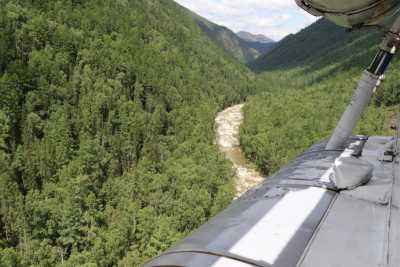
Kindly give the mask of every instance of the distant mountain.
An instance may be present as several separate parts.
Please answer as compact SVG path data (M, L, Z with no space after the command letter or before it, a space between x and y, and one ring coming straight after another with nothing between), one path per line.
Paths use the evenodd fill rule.
M253 34L249 32L243 31L241 31L236 34L239 38L240 38L246 41L251 42L257 42L266 44L270 43L274 43L275 41L268 37L262 34Z
M212 42L219 47L224 49L228 54L235 58L239 61L243 63L248 64L261 56L266 53L274 47L275 43L273 42L265 42L265 37L263 42L255 41L251 41L240 38L232 31L226 27L218 25L200 16L189 10L188 11L194 19L198 25L207 35Z
M300 67L307 67L313 70L319 68L323 67L334 62L339 66L359 64L362 65L368 64L370 58L375 52L374 48L380 41L382 33L374 30L360 30L352 32L348 32L344 29L339 27L324 19L321 19L296 34L291 34L286 37L276 44L274 48L264 55L254 61L249 65L251 69L257 72L261 72L270 70L285 69Z

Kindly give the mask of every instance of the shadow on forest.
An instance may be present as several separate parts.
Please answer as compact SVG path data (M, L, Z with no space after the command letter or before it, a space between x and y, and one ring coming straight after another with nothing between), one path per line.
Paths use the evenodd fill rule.
M341 71L347 71L353 68L358 68L362 69L368 66L371 61L383 35L381 31L367 29L355 31L350 33L340 28L325 20L321 20L296 35L289 36L282 40L278 46L261 59L257 61L250 66L255 72L272 71L284 71L296 69L296 68L303 69L302 74L307 74L329 68L335 64L339 66L331 69L334 73Z

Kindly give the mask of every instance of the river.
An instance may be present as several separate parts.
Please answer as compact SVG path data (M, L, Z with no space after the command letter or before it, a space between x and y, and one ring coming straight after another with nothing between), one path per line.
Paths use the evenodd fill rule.
M218 114L215 120L216 128L216 141L220 151L224 153L227 159L231 161L235 170L235 177L236 197L239 197L250 189L261 183L265 178L262 174L258 172L254 164L250 163L245 157L240 145L240 140L239 136L240 132L240 127L243 121L243 113L242 111L244 104L240 104L228 108Z

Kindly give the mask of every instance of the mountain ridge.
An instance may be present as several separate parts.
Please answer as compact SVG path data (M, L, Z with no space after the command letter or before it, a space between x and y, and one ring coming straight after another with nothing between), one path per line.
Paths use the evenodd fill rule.
M238 36L238 37L246 41L252 42L267 43L274 43L276 42L272 39L262 34L254 34L250 32L246 31L240 31L235 34Z
M266 43L255 41L251 41L240 38L237 34L225 26L219 25L211 21L182 6L182 8L188 12L192 17L200 28L209 38L215 45L221 48L228 54L240 62L246 64L248 64L255 60L269 51L274 47L275 43L271 42Z
M277 43L274 48L264 55L249 64L250 69L258 73L267 71L291 69L298 67L306 67L315 70L323 67L332 62L343 62L344 66L354 65L356 61L363 65L368 64L369 57L366 57L362 54L369 53L372 57L378 42L379 44L382 33L375 30L361 30L350 32L324 19L321 19L295 34L290 34Z

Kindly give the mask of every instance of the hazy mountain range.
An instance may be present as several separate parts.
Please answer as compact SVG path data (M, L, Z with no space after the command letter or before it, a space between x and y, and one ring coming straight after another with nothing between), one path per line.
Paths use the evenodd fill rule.
M249 32L245 31L241 31L235 34L242 39L246 41L253 42L257 42L266 44L275 43L275 41L268 37L262 34L253 34Z
M273 40L263 35L257 35L247 32L240 32L236 34L231 30L224 26L218 25L200 16L189 10L188 11L203 31L211 40L214 44L223 49L230 55L240 61L240 62L248 64L255 60L269 51L274 47L275 43Z

